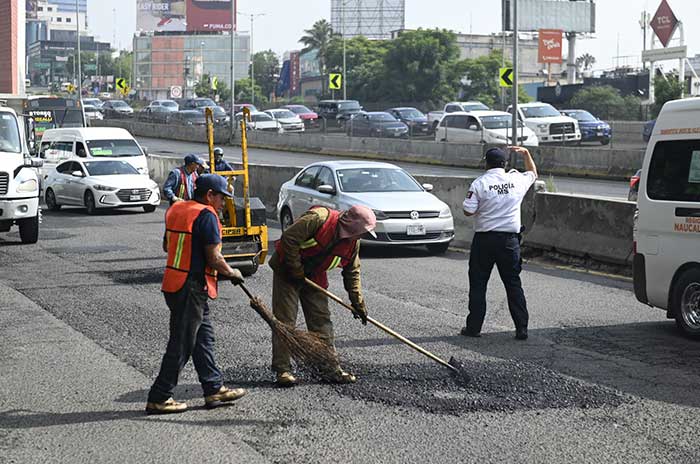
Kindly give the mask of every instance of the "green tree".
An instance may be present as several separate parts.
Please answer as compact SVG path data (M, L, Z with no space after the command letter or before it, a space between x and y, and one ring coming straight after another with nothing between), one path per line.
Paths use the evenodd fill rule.
M501 90L499 82L499 76L500 68L512 66L511 62L507 60L504 62L501 50L494 50L490 54L472 59L461 60L455 64L456 71L460 77L461 92L463 100L477 100L490 107L496 107L500 99ZM520 85L518 95L518 103L525 103L532 100ZM506 89L506 103L510 104L512 98L510 89Z
M122 77L126 79L133 88L133 85L131 82L133 63L133 52L129 52L122 50L119 55L114 61L113 74L117 77Z
M390 45L389 41L372 41L360 36L346 40L346 75L344 79L348 87L348 97L362 101L376 101L382 99L381 91L384 65L383 60ZM328 69L334 72L342 72L342 53L343 45L341 37L335 36L330 42L326 57Z
M664 104L669 101L681 98L682 91L682 87L677 76L670 74L665 76L656 76L653 82L654 88L654 94L655 100L652 106L652 116L656 119Z
M205 73L200 80L194 85L194 90L198 97L206 97L216 99L217 94L219 97L219 102L224 102L230 100L231 92L226 83L221 80L217 80L216 89L213 88L213 77L209 73Z
M277 83L279 70L279 60L276 54L271 50L267 50L265 51L258 52L253 55L253 67L256 84L259 84L262 93L261 94L267 97L274 91Z
M332 29L330 24L327 20L323 19L315 22L310 29L304 31L305 35L300 38L299 42L305 45L301 52L306 52L312 50L318 51L320 69L322 75L326 75L326 62L325 60L329 44L333 35Z
M235 103L249 103L252 101L251 94L251 82L250 78L244 78L236 81L235 88ZM255 105L259 107L266 105L269 101L268 97L262 94L261 86L256 82L254 87L255 93Z
M633 96L629 96L623 97L618 90L611 86L595 86L582 89L575 93L569 102L569 106L586 110L598 117L605 120L634 120L638 118L641 101Z

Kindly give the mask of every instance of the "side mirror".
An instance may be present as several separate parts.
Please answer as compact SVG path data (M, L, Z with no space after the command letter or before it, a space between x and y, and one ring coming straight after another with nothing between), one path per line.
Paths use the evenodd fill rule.
M43 166L44 162L42 159L29 158L25 158L24 165L26 167L38 168Z
M141 147L144 154L145 155L147 156L149 154L148 152L148 148L144 146Z
M317 187L317 191L321 193L332 195L336 195L336 190L333 186L324 184Z
M468 126L468 130L477 131L479 129L477 124L476 126L473 124Z
M82 171L80 171L76 170L71 173L72 176L77 177L85 177L85 176Z
M433 184L425 183L421 185L427 193L432 191L434 187Z

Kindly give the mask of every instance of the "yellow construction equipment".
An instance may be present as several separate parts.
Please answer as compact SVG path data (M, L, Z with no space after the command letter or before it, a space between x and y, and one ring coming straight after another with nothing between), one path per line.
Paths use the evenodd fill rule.
M243 275L248 276L256 272L260 264L264 263L268 249L268 232L264 205L259 198L249 196L249 173L247 143L246 122L250 120L250 112L248 108L243 108L243 117L240 122L242 159L242 169L231 171L216 171L214 155L214 118L211 108L206 108L205 113L210 171L227 178L229 191L233 191L235 176L243 176L243 196L235 195L233 199L227 198L222 216L223 236L222 254L232 267L239 268Z

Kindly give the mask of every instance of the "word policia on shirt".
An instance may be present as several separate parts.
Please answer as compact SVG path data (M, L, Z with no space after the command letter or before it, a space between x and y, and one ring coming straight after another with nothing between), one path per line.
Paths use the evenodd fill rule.
M505 183L503 184L489 185L488 189L491 191L496 190L498 195L505 195L509 194L509 189L514 189L515 185L512 183Z

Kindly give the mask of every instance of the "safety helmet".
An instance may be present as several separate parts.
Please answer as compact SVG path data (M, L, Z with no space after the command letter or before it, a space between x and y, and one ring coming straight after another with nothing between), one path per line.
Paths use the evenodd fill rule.
M224 152L222 148L218 147L215 147L213 151L215 157L222 157L224 156Z

